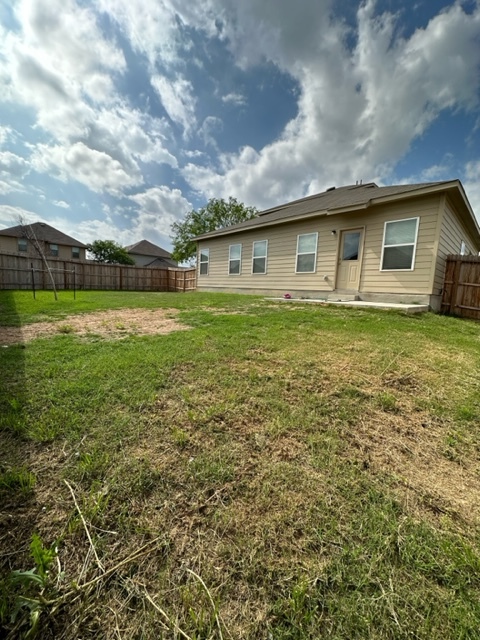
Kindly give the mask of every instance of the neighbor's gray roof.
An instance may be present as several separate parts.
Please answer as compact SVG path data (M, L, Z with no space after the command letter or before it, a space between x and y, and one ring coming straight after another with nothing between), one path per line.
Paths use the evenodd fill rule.
M374 182L361 185L350 185L332 189L288 203L262 211L255 217L241 223L198 236L196 240L222 235L227 235L234 232L267 225L317 213L325 215L334 213L338 210L364 208L373 200L405 194L412 194L418 190L457 183L459 181L449 181L447 182L435 182L406 185L379 187Z
M170 258L171 254L162 248L144 239L138 242L131 245L125 247L126 251L133 254L163 258Z
M155 258L153 261L143 266L150 267L178 267L177 262L170 258Z
M43 222L37 222L32 224L22 225L18 225L8 228L0 230L0 235L20 238L25 237L25 233L30 234L30 230L32 230L37 240L45 241L54 244L72 246L82 248L86 248L86 245Z

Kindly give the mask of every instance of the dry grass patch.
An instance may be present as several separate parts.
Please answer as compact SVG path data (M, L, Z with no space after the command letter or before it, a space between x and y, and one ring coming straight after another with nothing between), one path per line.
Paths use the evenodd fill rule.
M118 309L118 310L94 312L67 316L59 320L47 322L39 322L18 327L8 326L0 326L0 344L5 345L27 342L34 339L59 334L73 334L84 337L91 335L99 336L105 339L121 339L131 335L148 335L167 334L171 332L185 330L189 328L177 320L178 311L174 309Z

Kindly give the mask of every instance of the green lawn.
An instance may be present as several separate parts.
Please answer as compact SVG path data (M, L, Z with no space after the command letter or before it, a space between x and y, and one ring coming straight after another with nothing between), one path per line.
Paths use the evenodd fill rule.
M1 552L0 617L6 637L21 638L33 626L38 638L232 639L479 639L480 620L480 324L436 315L406 316L396 312L266 302L260 297L219 294L81 292L60 292L58 303L49 292L0 292L0 548ZM189 329L161 335L128 334L119 341L94 333L81 335L63 330L70 315L102 309L164 309ZM58 332L20 344L2 345L2 329L46 321L57 322Z

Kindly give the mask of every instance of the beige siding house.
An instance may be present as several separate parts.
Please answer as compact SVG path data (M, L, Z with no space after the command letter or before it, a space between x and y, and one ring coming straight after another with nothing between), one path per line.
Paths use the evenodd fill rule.
M58 258L64 260L85 260L86 245L43 222L38 222L30 224L14 226L6 229L0 230L0 252L5 253L16 253L29 256L37 256L38 252L35 247L36 244L47 258Z
M440 306L446 255L452 254L478 254L480 250L480 228L459 180L446 182L380 187L373 183L336 188L262 212L251 220L198 237L197 274L197 289L205 291L229 291L275 295L289 293L293 296L336 300L353 295L362 300L375 301L426 303L437 310Z

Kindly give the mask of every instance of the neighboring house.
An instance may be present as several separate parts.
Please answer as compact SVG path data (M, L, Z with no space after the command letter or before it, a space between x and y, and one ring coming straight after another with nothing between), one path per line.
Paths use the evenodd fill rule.
M34 245L37 243L44 255L48 258L52 257L67 260L85 260L86 245L43 222L37 222L32 224L20 225L0 230L0 252L18 253L23 255L34 256L38 255Z
M177 267L177 262L172 259L170 253L158 246L146 240L142 240L134 244L124 247L130 256L134 259L137 266L156 267Z
M434 310L440 307L446 256L450 254L478 254L480 250L480 230L460 180L446 182L380 187L373 183L336 188L264 211L251 220L199 236L197 262L197 289L205 291L229 291L281 295L288 292L293 296L338 299L350 293L365 301L388 301L428 303Z

